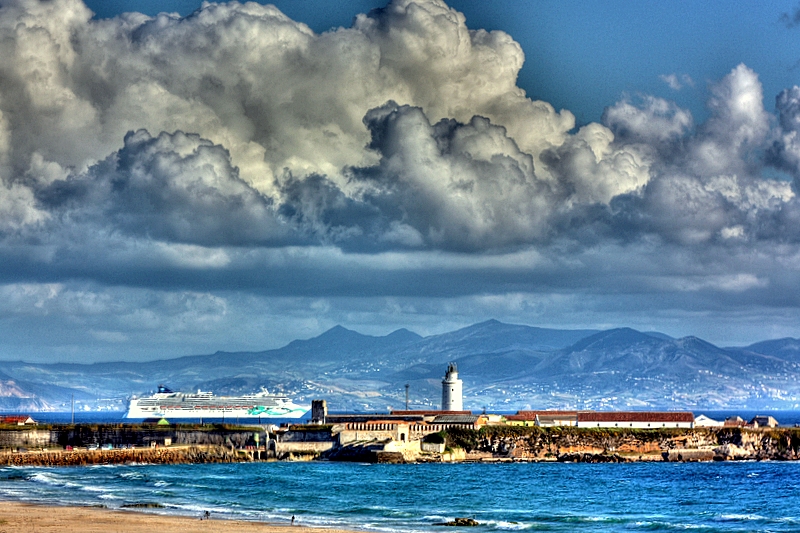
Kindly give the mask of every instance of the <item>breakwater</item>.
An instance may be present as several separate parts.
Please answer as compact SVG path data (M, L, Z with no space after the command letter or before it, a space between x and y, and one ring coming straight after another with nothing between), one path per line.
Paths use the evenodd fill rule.
M184 446L161 448L135 449L87 450L43 450L32 452L18 452L10 451L0 452L0 466L49 466L53 467L143 463L150 464L194 464L239 462L249 460L250 456L225 447L213 445L209 446Z
M21 448L34 449L101 447L140 447L163 446L167 443L175 445L211 445L241 448L257 445L256 438L262 443L266 442L267 433L262 427L234 427L222 425L208 425L202 426L180 425L158 426L152 425L108 424L77 424L73 425L23 426L7 426L0 428L0 450L17 449Z

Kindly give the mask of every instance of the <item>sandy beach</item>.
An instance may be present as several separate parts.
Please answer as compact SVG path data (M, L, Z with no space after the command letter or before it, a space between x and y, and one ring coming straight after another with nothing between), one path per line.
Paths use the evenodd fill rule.
M226 520L215 520L213 516L208 521L190 517L168 516L133 511L129 512L87 507L68 507L32 505L13 502L0 502L0 533L197 533L288 533L293 530L299 533L353 533L345 530L310 528L299 525L280 525L257 522Z

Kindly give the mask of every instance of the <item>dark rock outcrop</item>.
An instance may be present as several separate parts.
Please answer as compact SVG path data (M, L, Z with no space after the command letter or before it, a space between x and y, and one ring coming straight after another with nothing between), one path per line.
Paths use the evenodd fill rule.
M478 522L471 518L463 517L456 517L452 521L441 523L437 523L433 525L442 526L467 527L470 527L480 526L479 522Z

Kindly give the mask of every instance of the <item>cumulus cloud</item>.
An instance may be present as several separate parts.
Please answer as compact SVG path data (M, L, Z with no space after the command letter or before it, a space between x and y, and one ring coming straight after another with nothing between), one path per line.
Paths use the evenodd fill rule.
M529 101L515 82L524 57L518 44L505 33L467 30L463 16L440 1L397 0L382 10L358 16L352 28L317 34L301 23L294 22L273 7L250 3L209 4L189 17L127 15L116 19L95 21L80 0L17 0L0 7L4 47L0 67L3 71L2 106L12 117L12 167L18 172L26 171L32 153L38 150L45 160L79 168L91 165L116 149L127 131L145 129L154 133L179 130L198 134L228 149L244 180L264 193L270 193L273 180L287 168L296 176L319 174L336 178L346 166L370 163L364 148L369 139L361 120L368 110L391 100L424 108L433 121L448 117L467 122L475 113L512 126L512 133L526 151L537 152L561 140L574 123L570 113L557 114L548 103Z
M613 218L619 232L635 236L654 234L668 241L693 246L699 244L735 245L745 242L794 239L795 232L787 227L786 220L796 209L796 199L790 183L763 177L764 153L775 134L771 129L771 118L764 108L762 90L756 73L741 64L711 88L712 96L709 102L710 119L694 128L691 116L673 104L656 98L646 98L638 106L628 102L621 102L607 109L603 120L617 135L620 142L632 143L654 156L651 165L651 178L640 195L620 195L612 201Z
M16 0L1 7L0 168L5 189L0 206L5 235L106 233L190 246L279 246L304 243L372 250L421 248L493 252L597 232L624 239L650 235L686 243L774 237L793 211L788 204L794 195L784 184L761 179L759 152L771 142L770 156L775 166L797 169L797 95L788 90L778 99L781 129L773 134L757 74L741 64L712 88L711 117L701 125L673 102L648 96L607 107L601 124L589 124L573 133L573 115L527 98L515 82L525 55L507 33L468 29L461 14L437 0L396 0L383 9L357 16L352 27L318 34L272 7L251 3L207 4L189 17L128 15L96 22L80 0ZM692 82L687 75L670 74L662 79L676 88Z
M37 192L38 201L48 210L65 213L72 221L91 222L98 226L108 224L124 233L140 237L145 236L163 241L212 245L237 245L269 242L281 238L287 232L274 215L269 201L239 178L237 169L231 166L229 154L226 150L196 135L179 132L152 137L145 129L126 134L123 148L105 160L89 168L86 172L51 182Z
M677 91L681 90L685 86L694 86L694 82L690 76L686 74L682 74L680 75L674 73L670 74L663 74L658 77L673 90Z
M661 151L662 147L672 150L671 144L684 138L689 134L693 127L693 118L688 111L680 108L673 102L650 96L644 97L639 106L627 99L605 109L602 120L613 132L617 141L626 143L639 144Z
M771 162L777 167L788 172L793 175L796 182L800 177L800 130L800 87L796 86L781 92L776 99L776 109L778 110L780 127L770 151Z
M712 187L727 175L748 191L755 176L753 151L762 147L771 131L757 74L741 64L712 89L711 119L695 127L690 113L665 100L646 96L639 102L623 101L607 108L601 124L589 124L572 133L573 115L527 98L515 82L525 55L506 33L467 29L463 15L436 0L396 0L383 9L357 16L352 27L318 34L272 7L251 3L207 4L189 17L128 15L96 22L80 0L17 0L0 7L1 59L0 169L6 190L0 208L6 233L76 225L177 244L212 246L277 246L300 243L330 244L348 249L426 248L479 251L546 243L571 234L564 227L605 225L613 205L642 211L623 216L648 221L641 229L694 242L722 234L742 236L752 224L718 206L732 201ZM663 212L691 208L710 225L699 231L692 216L668 223ZM781 158L789 163L797 149L786 127ZM784 123L792 112L789 95L780 107ZM686 84L689 78L671 74L664 81Z
M735 68L720 82L712 87L712 96L708 104L713 115L700 128L698 139L693 145L692 164L697 173L708 174L733 170L740 172L744 170L743 165L747 163L747 150L762 147L769 129L769 117L763 106L763 92L756 73L741 63Z
M505 128L491 124L487 118L474 116L467 125L450 119L432 125L420 107L397 106L394 102L368 112L364 120L373 136L370 148L380 154L380 163L373 167L352 169L353 181L362 187L360 194L364 200L379 206L382 212L391 214L395 222L407 225L426 242L435 247L481 249L527 242L541 238L547 231L547 218L554 202L554 194L549 184L535 177L533 158L520 150L515 141L508 136Z

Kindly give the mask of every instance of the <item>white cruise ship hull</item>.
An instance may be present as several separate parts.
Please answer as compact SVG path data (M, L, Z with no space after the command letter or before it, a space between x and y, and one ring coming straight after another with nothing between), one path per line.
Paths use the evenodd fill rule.
M296 419L301 418L309 411L309 407L296 405L287 397L270 395L266 392L238 397L218 397L208 392L187 393L173 392L161 386L158 393L148 397L131 399L125 418L132 419L163 418L208 418L235 418Z

